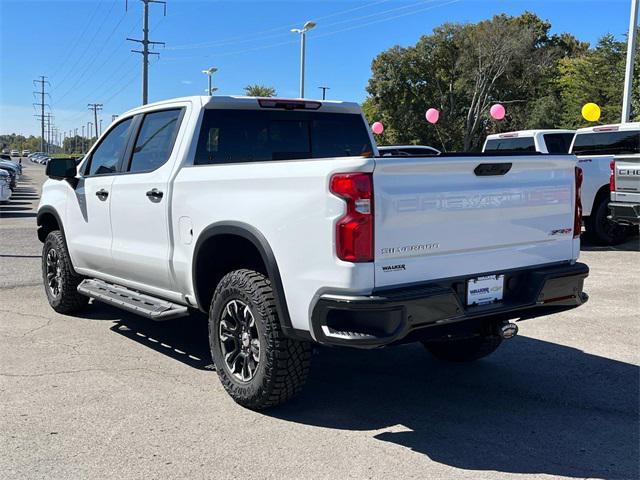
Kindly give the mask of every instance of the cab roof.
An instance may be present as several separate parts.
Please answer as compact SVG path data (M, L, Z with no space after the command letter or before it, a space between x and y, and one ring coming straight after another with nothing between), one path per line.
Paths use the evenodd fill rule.
M640 130L640 122L630 122L626 123L621 123L605 125L600 125L582 128L578 129L576 132L577 134L592 133L600 133L610 131L619 131Z
M492 134L487 136L487 140L491 139L510 138L522 138L533 137L539 134L550 134L565 133L572 134L576 132L575 130L565 129L531 129L529 130L524 130L508 132L505 132L497 134Z
M122 114L122 116L141 113L158 108L178 103L185 103L189 102L200 107L210 109L267 109L319 111L324 112L361 114L360 105L354 102L349 102L330 100L300 99L288 99L276 97L219 96L190 96L169 99L156 102L134 108ZM306 106L309 108L298 108Z

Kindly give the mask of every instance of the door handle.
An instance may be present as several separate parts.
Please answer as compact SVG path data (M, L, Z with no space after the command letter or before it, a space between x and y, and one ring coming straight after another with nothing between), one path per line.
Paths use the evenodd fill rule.
M95 193L98 198L103 201L106 200L109 194L109 192L104 189L101 189Z
M163 192L155 188L153 188L153 189L146 192L146 196L153 200L160 200L163 196Z

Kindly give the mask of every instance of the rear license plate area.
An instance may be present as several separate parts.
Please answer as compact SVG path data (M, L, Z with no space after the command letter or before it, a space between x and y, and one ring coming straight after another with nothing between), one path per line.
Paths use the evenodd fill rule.
M467 280L466 299L467 306L491 304L502 301L504 293L504 274L492 275L473 278Z

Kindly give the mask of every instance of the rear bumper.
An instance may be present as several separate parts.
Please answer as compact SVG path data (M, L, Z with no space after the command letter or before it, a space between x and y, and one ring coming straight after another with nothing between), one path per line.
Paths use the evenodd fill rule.
M611 213L610 218L617 223L629 225L640 225L640 204L615 202L610 202L609 206Z
M343 345L364 348L374 348L401 341L415 334L424 336L432 333L437 336L447 335L467 322L532 318L574 308L586 302L589 297L583 291L583 282L590 272L586 264L576 263L514 270L503 272L489 272L471 276L454 278L401 288L380 290L366 296L322 295L316 304L312 313L311 326L314 338L320 343L330 345ZM470 277L505 273L504 299L500 302L488 305L474 306L465 306L466 282Z

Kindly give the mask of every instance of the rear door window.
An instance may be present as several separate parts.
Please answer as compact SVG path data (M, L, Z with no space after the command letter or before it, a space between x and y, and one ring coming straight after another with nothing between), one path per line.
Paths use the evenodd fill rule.
M543 137L549 154L568 154L573 138L575 134L571 133L551 133L549 134L544 134Z
M195 159L195 165L253 162L264 161L355 156L372 156L372 148L366 124L360 115L354 114L261 110L233 110L211 109L205 111Z
M506 152L536 152L534 137L523 137L517 138L500 138L487 140L484 151L487 152L495 151Z
M640 153L640 130L634 130L630 131L594 132L576 134L574 143L572 153L578 155L604 155L635 154Z

